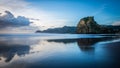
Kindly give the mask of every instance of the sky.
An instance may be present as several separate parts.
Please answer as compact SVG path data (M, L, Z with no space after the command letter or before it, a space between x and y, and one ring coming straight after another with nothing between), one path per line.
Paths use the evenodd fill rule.
M94 17L98 24L109 25L120 25L120 10L119 3L120 5L120 0L0 0L0 13L4 14L4 11L9 11L15 16L13 17L23 16L29 19L32 23L30 25L26 26L24 26L26 29L26 27L28 28L37 27L39 29L43 29L57 27L62 27L66 25L67 26L76 26L81 18L89 16L94 16ZM23 30L23 26L22 29Z

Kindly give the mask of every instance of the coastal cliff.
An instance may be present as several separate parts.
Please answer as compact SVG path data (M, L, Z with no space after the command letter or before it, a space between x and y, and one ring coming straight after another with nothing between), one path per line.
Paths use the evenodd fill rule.
M89 16L91 17L85 17L81 19L77 25L77 30L75 31L79 34L110 34L119 33L120 31L120 26L104 25L100 25L95 21L93 16Z

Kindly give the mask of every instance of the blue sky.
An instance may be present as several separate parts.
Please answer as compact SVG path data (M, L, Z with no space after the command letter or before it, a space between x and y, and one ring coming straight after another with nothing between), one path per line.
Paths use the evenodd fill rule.
M112 25L110 24L114 23L112 22L119 21L120 17L120 10L119 3L120 5L120 0L26 0L31 3L31 6L33 6L39 9L41 9L45 11L56 15L57 18L63 18L69 20L71 20L65 25L69 24L67 25L73 25L75 26L78 22L80 18L88 16L95 16L95 20L100 24Z

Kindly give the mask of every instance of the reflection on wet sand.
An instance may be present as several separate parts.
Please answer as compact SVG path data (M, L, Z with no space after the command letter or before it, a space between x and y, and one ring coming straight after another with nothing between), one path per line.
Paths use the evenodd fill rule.
M94 51L95 47L94 45L95 45L100 42L104 42L116 39L118 38L112 37L104 37L102 38L82 38L77 40L78 45L82 51Z
M88 58L88 56L90 56L90 55L84 55L84 56L81 55L86 54L87 51L87 53L90 52L91 53L92 52L92 53L95 52L95 49L98 49L99 50L100 48L95 47L98 46L98 43L100 43L100 42L106 42L106 41L110 41L109 43L104 43L105 46L104 46L105 48L101 48L101 51L107 51L107 52L110 52L108 54L105 54L103 53L102 55L104 55L104 57L103 58L105 58L106 57L106 55L109 55L110 54L109 58L113 57L112 58L116 58L116 59L113 60L116 60L114 62L117 61L117 58L120 56L118 55L120 53L119 48L120 48L119 44L120 45L120 42L118 41L118 42L111 43L111 41L116 40L116 39L119 39L119 37L101 37L101 38L79 38L79 39L49 39L49 40L44 40L44 39L41 40L41 39L37 38L37 39L34 39L35 38L31 39L31 38L15 38L14 37L9 39L0 39L0 63L1 63L1 61L3 61L4 60L5 63L10 63L11 60L14 63L15 61L14 58L16 54L17 56L19 56L17 59L21 57L23 57L23 58L27 56L28 57L28 55L33 58L29 58L27 59L25 58L28 61L28 59L30 60L31 59L31 60L34 60L33 57L36 57L39 61L38 62L40 63L43 62L44 63L45 62L45 59L48 59L49 57L51 57L50 60L52 57L51 56L54 56L55 55L56 56L56 59L53 60L59 59L59 58L57 58L59 56L60 57L60 56L66 55L66 57L63 58L66 58L66 62L68 60L70 61L70 59L75 59L76 60L74 57L76 57L76 56L74 56L74 54L72 54L72 49L74 51L74 53L77 52L79 55L77 55L78 57L77 58L78 58L78 60L81 60L81 58L84 59L82 57L85 57ZM99 52L98 52L96 50L97 54L94 54L95 55L97 56L97 54L99 54ZM44 61L40 61L40 60L42 60L43 58L45 58ZM65 60L65 59L61 59L61 62L62 62L62 60ZM81 63L81 61L76 61L78 62ZM79 51L82 51L80 53L78 53ZM33 65L38 63L33 63ZM86 60L83 60L87 62L87 59ZM73 55L74 57L70 56ZM57 65L57 62L56 62L56 65ZM30 64L27 65L30 66ZM79 64L79 65L82 65L82 64ZM29 55L32 54L31 56ZM73 47L75 47L74 49ZM68 54L69 56L67 56ZM36 57L37 55L38 57ZM92 57L94 59L94 57ZM71 60L72 62L73 60ZM13 64L13 66L15 65ZM35 54L35 55L32 55ZM114 46L114 45L116 45ZM24 62L24 63L26 63ZM40 66L40 67L42 67ZM77 47L76 46L77 46ZM115 47L116 46L116 47ZM78 49L78 50L77 50ZM93 55L93 54L92 54ZM46 57L46 58L45 57ZM55 58L55 57L54 57ZM69 57L69 58L68 58ZM108 57L107 57L108 58ZM39 58L39 59L38 58ZM13 60L13 61L12 60ZM47 62L47 61L46 61ZM74 61L75 62L75 61ZM62 63L61 63L62 64ZM12 65L12 64L11 65ZM44 65L44 64L43 64ZM34 67L34 66L33 66ZM23 68L24 68L24 67Z
M0 61L4 60L5 62L9 62L13 59L15 55L19 56L23 56L27 54L29 54L29 52L31 48L29 45L30 45L37 43L35 42L39 40L35 40L34 41L29 38L17 38L11 37L13 38L8 38L4 37L6 38L0 38Z
M26 46L22 45L23 46L19 45L18 46L16 45L9 46L3 45L2 47L0 44L0 57L1 61L3 56L5 58L5 62L7 62L11 61L13 57L17 54L18 56L22 56L26 54L29 54L30 47L25 45Z
M104 42L113 40L118 39L119 39L119 35L118 37L114 36L116 37L108 37L94 38L87 38L73 39L56 39L48 40L46 41L51 42L62 43L67 44L75 42L77 42L77 43L80 48L80 50L84 51L88 51L92 50L92 52L95 48L94 45L100 42Z

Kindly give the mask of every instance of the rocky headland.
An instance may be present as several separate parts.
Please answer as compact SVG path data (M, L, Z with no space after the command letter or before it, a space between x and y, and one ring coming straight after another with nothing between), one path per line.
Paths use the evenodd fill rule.
M93 16L89 16L91 17L85 17L81 19L77 25L77 31L75 31L79 34L111 34L120 33L120 26L106 25L100 25L95 21Z

